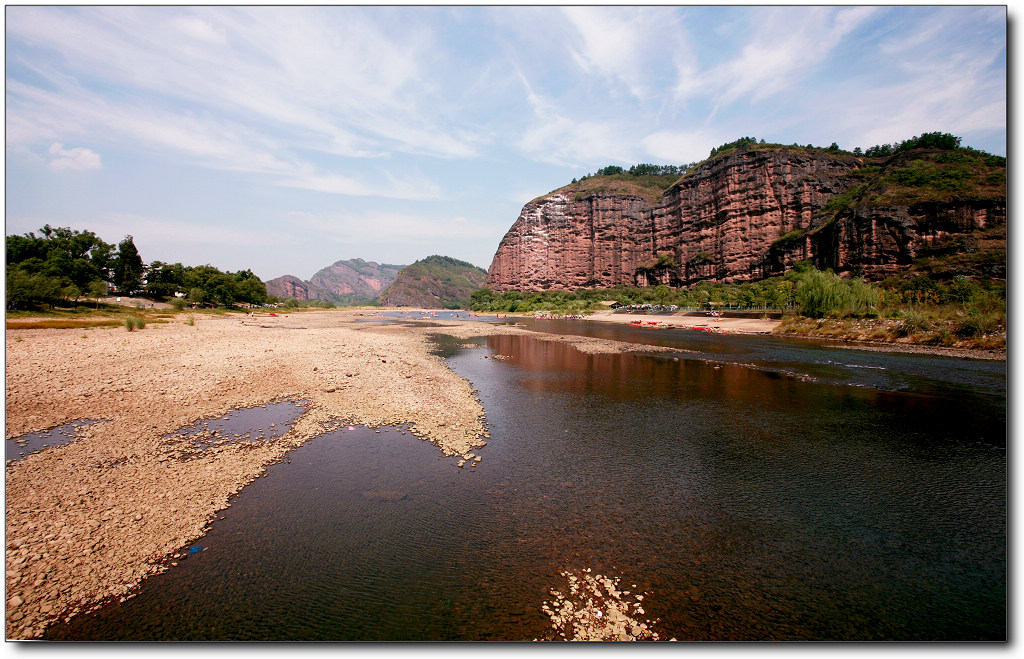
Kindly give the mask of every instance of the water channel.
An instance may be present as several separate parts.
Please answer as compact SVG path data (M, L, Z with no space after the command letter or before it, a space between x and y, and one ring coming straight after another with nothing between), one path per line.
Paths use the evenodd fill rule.
M653 331L569 321L526 321L529 328L667 345L685 352L658 355L584 354L569 346L528 336L502 336L456 341L439 334L437 351L478 390L492 435L479 466L461 469L401 428L339 430L311 440L240 493L184 562L144 583L137 597L51 629L46 638L86 640L527 640L552 637L549 621L539 608L551 589L566 589L558 571L590 568L646 593L645 610L661 637L689 640L997 640L1006 639L1006 365L995 362L859 351L769 337L711 335L689 331Z

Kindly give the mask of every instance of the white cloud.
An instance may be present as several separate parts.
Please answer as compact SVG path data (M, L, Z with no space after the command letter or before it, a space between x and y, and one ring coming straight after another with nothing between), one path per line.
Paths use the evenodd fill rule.
M699 73L690 71L677 82L676 95L683 100L706 93L717 105L730 104L742 98L748 98L755 101L790 91L821 64L834 48L838 47L844 37L868 18L877 8L863 7L840 9L825 7L775 7L752 11L748 25L750 37L736 55Z
M288 231L265 230L253 231L218 225L212 222L165 217L147 216L135 214L111 213L92 219L89 223L89 229L101 236L121 236L130 233L140 251L152 252L155 246L202 244L205 248L269 247L280 246L295 242L294 236ZM192 262L185 265L198 265Z
M63 144L54 142L49 149L49 154L57 156L49 162L49 167L56 171L84 171L102 169L101 156L88 148L80 147L65 149Z
M946 8L938 13L917 13L910 10L888 26L901 38L888 38L879 49L884 68L860 80L838 83L809 94L805 102L834 118L835 137L851 147L890 143L929 131L950 132L957 135L980 135L987 139L1005 132L1007 117L1004 41L973 38L974 19L985 20L989 14L975 15L973 10ZM1002 150L1006 146L973 144L969 136L963 144L983 148ZM834 92L841 84L844 92L840 97Z
M562 11L576 29L581 42L578 48L572 48L570 52L577 63L587 72L605 76L626 87L632 95L639 98L645 95L644 56L649 48L654 47L646 33L650 26L643 23L647 13L635 8L583 7L566 7Z
M184 35L198 40L216 44L222 44L226 43L226 36L225 31L222 27L217 27L202 19L194 16L186 16L182 15L174 18L170 21L170 25Z
M395 199L429 201L442 199L441 191L435 183L423 178L398 179L392 176L384 174L384 185L368 182L351 177L337 174L311 174L301 177L283 179L282 185L297 188L333 194L357 196L373 196Z
M475 155L474 135L441 124L449 118L429 111L445 104L445 90L434 87L429 70L436 45L430 22L386 21L357 8L198 8L108 7L75 12L52 8L18 7L8 12L7 40L32 43L37 54L19 63L50 83L32 95L20 94L8 108L8 122L19 139L53 130L46 118L79 126L83 133L121 123L123 117L134 117L144 124L148 113L155 121L189 125L199 140L220 135L224 124L233 124L268 144L274 142L273 160L296 161L298 149L360 158L387 156L391 152L421 154L449 158ZM73 98L92 107L83 118L66 103L56 118L51 107L54 98ZM146 138L160 133L148 129L138 136L144 148ZM219 168L225 159L212 157L204 165ZM63 70L53 76L50 61ZM154 147L163 148L167 142L158 138Z
M614 121L580 117L572 113L571 109L559 107L557 103L542 96L532 89L524 74L519 77L525 89L529 105L533 112L528 125L523 131L517 143L517 147L539 161L574 167L586 166L593 162L609 163L629 160L632 151L631 140L620 131L621 124Z

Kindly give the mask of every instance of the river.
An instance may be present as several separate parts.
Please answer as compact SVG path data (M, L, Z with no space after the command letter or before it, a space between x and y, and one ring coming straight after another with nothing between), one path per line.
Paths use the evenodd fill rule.
M437 336L437 351L478 390L491 435L479 466L460 468L402 428L345 428L311 440L242 491L181 563L144 583L137 597L50 629L46 638L88 640L522 640L552 638L550 622L539 607L567 585L560 571L613 575L635 593L644 593L645 616L663 639L695 640L999 640L1006 639L1006 363L861 351L771 337L714 335L690 331L646 330L578 321L529 321L531 329L664 345L680 351L655 355L584 354L567 345L527 336L495 336L466 341ZM297 411L282 406L278 426Z

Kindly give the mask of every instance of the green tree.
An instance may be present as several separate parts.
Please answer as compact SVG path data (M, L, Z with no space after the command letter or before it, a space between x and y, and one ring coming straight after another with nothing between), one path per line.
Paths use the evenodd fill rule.
M81 289L74 284L69 284L61 290L61 297L66 300L72 302L77 306L77 301L82 295Z
M89 284L88 292L88 296L94 299L96 303L96 308L98 309L100 298L105 297L108 292L108 287L106 283L97 279Z
M112 270L112 281L119 292L128 296L132 295L141 289L143 276L145 270L143 262L134 243L132 235L127 235L118 245L118 252L113 261Z
M238 280L238 273L235 274L235 292L237 301L253 304L261 305L267 302L267 297L266 285L257 277L250 272L248 277Z
M87 290L90 282L105 279L112 247L88 231L81 232L66 228L55 228L45 224L38 237L35 233L7 236L6 241L7 272L9 280L13 276L14 294L8 304L20 307L33 306L57 299L67 290L69 298L75 298L74 289L80 291Z
M880 289L858 279L852 280L844 280L830 271L824 272L812 269L799 275L796 287L796 295L802 314L812 317L819 318L826 316L867 316L873 314L880 298Z
M208 295L210 300L222 306L229 307L233 305L237 299L236 283L233 277L225 273L217 273L208 279L204 288Z
M162 299L169 299L177 292L186 290L185 279L185 267L180 263L169 264L154 260L147 269L147 276L146 291L149 296Z
M5 296L8 309L25 309L39 306L45 303L51 303L58 295L61 289L60 280L48 276L39 272L30 272L16 264L9 264L6 269L6 281Z

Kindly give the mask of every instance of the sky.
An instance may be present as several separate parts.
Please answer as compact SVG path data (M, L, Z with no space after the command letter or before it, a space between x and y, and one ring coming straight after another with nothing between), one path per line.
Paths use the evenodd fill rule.
M112 245L131 234L143 260L212 265L226 271L250 269L265 281L288 273L305 279L338 260L356 258L401 266L437 253L488 268L500 241L527 202L607 165L684 164L705 159L712 148L746 135L776 143L865 148L935 131L957 134L965 145L1000 155L1007 153L1007 9L1003 6L586 6L280 7L124 6L60 7L5 6L6 106L5 223L7 235L36 231L46 224L92 231Z

